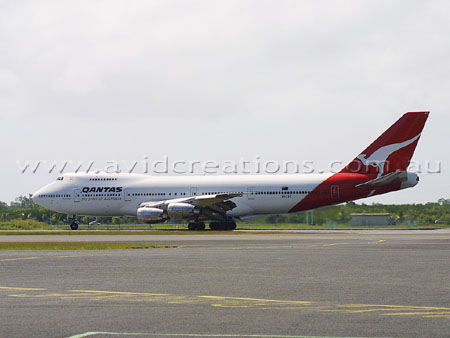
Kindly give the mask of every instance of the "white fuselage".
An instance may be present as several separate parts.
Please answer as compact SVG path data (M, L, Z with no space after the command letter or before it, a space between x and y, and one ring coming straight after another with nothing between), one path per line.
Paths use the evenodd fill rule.
M227 216L236 217L269 214L287 213L296 205L332 174L284 175L245 175L223 176L166 176L160 177L136 174L66 174L39 190L33 195L33 199L39 204L49 209L62 213L78 215L107 216L136 216L136 212L140 204L144 202L159 201L195 196L210 195L224 193L243 193L243 195L232 199L236 206L233 210L227 212Z

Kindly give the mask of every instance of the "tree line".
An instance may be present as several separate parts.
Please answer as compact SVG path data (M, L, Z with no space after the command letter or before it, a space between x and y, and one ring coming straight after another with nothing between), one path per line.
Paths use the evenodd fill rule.
M352 213L391 213L397 225L408 224L426 225L433 224L438 220L445 224L450 225L450 199L441 198L436 203L389 205L375 203L371 204L358 204L354 202L350 202L343 204L321 208L311 211L291 214L273 215L251 221L251 223L284 224L284 223L295 224L346 224L350 221ZM15 219L32 219L50 224L63 224L67 222L67 215L55 212L41 207L34 202L30 196L20 196L8 205L6 202L0 202L0 221L9 221ZM138 222L136 217L101 217L81 216L79 219L80 223L85 224L95 220L103 224L132 224Z

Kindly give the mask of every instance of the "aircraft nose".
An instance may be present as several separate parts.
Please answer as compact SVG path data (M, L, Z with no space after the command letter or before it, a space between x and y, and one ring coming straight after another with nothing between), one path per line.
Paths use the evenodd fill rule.
M38 190L33 194L32 195L31 200L32 198L33 202L43 207L42 198L38 197L40 196L44 193L42 193L43 189L42 188Z

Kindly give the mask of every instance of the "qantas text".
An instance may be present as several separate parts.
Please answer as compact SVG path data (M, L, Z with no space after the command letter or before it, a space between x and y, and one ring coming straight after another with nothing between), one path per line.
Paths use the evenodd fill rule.
M113 192L122 192L122 187L83 187L82 190L84 193L101 192L106 192L104 193Z

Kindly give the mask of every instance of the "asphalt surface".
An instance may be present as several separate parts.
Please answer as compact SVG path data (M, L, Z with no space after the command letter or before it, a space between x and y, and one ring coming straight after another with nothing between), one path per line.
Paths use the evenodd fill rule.
M114 241L165 244L172 244L177 248L122 250L76 251L0 251L0 337L228 337L285 337L289 336L350 337L450 337L450 229L422 231L301 231L285 234L169 235L111 236L0 236L0 241Z

